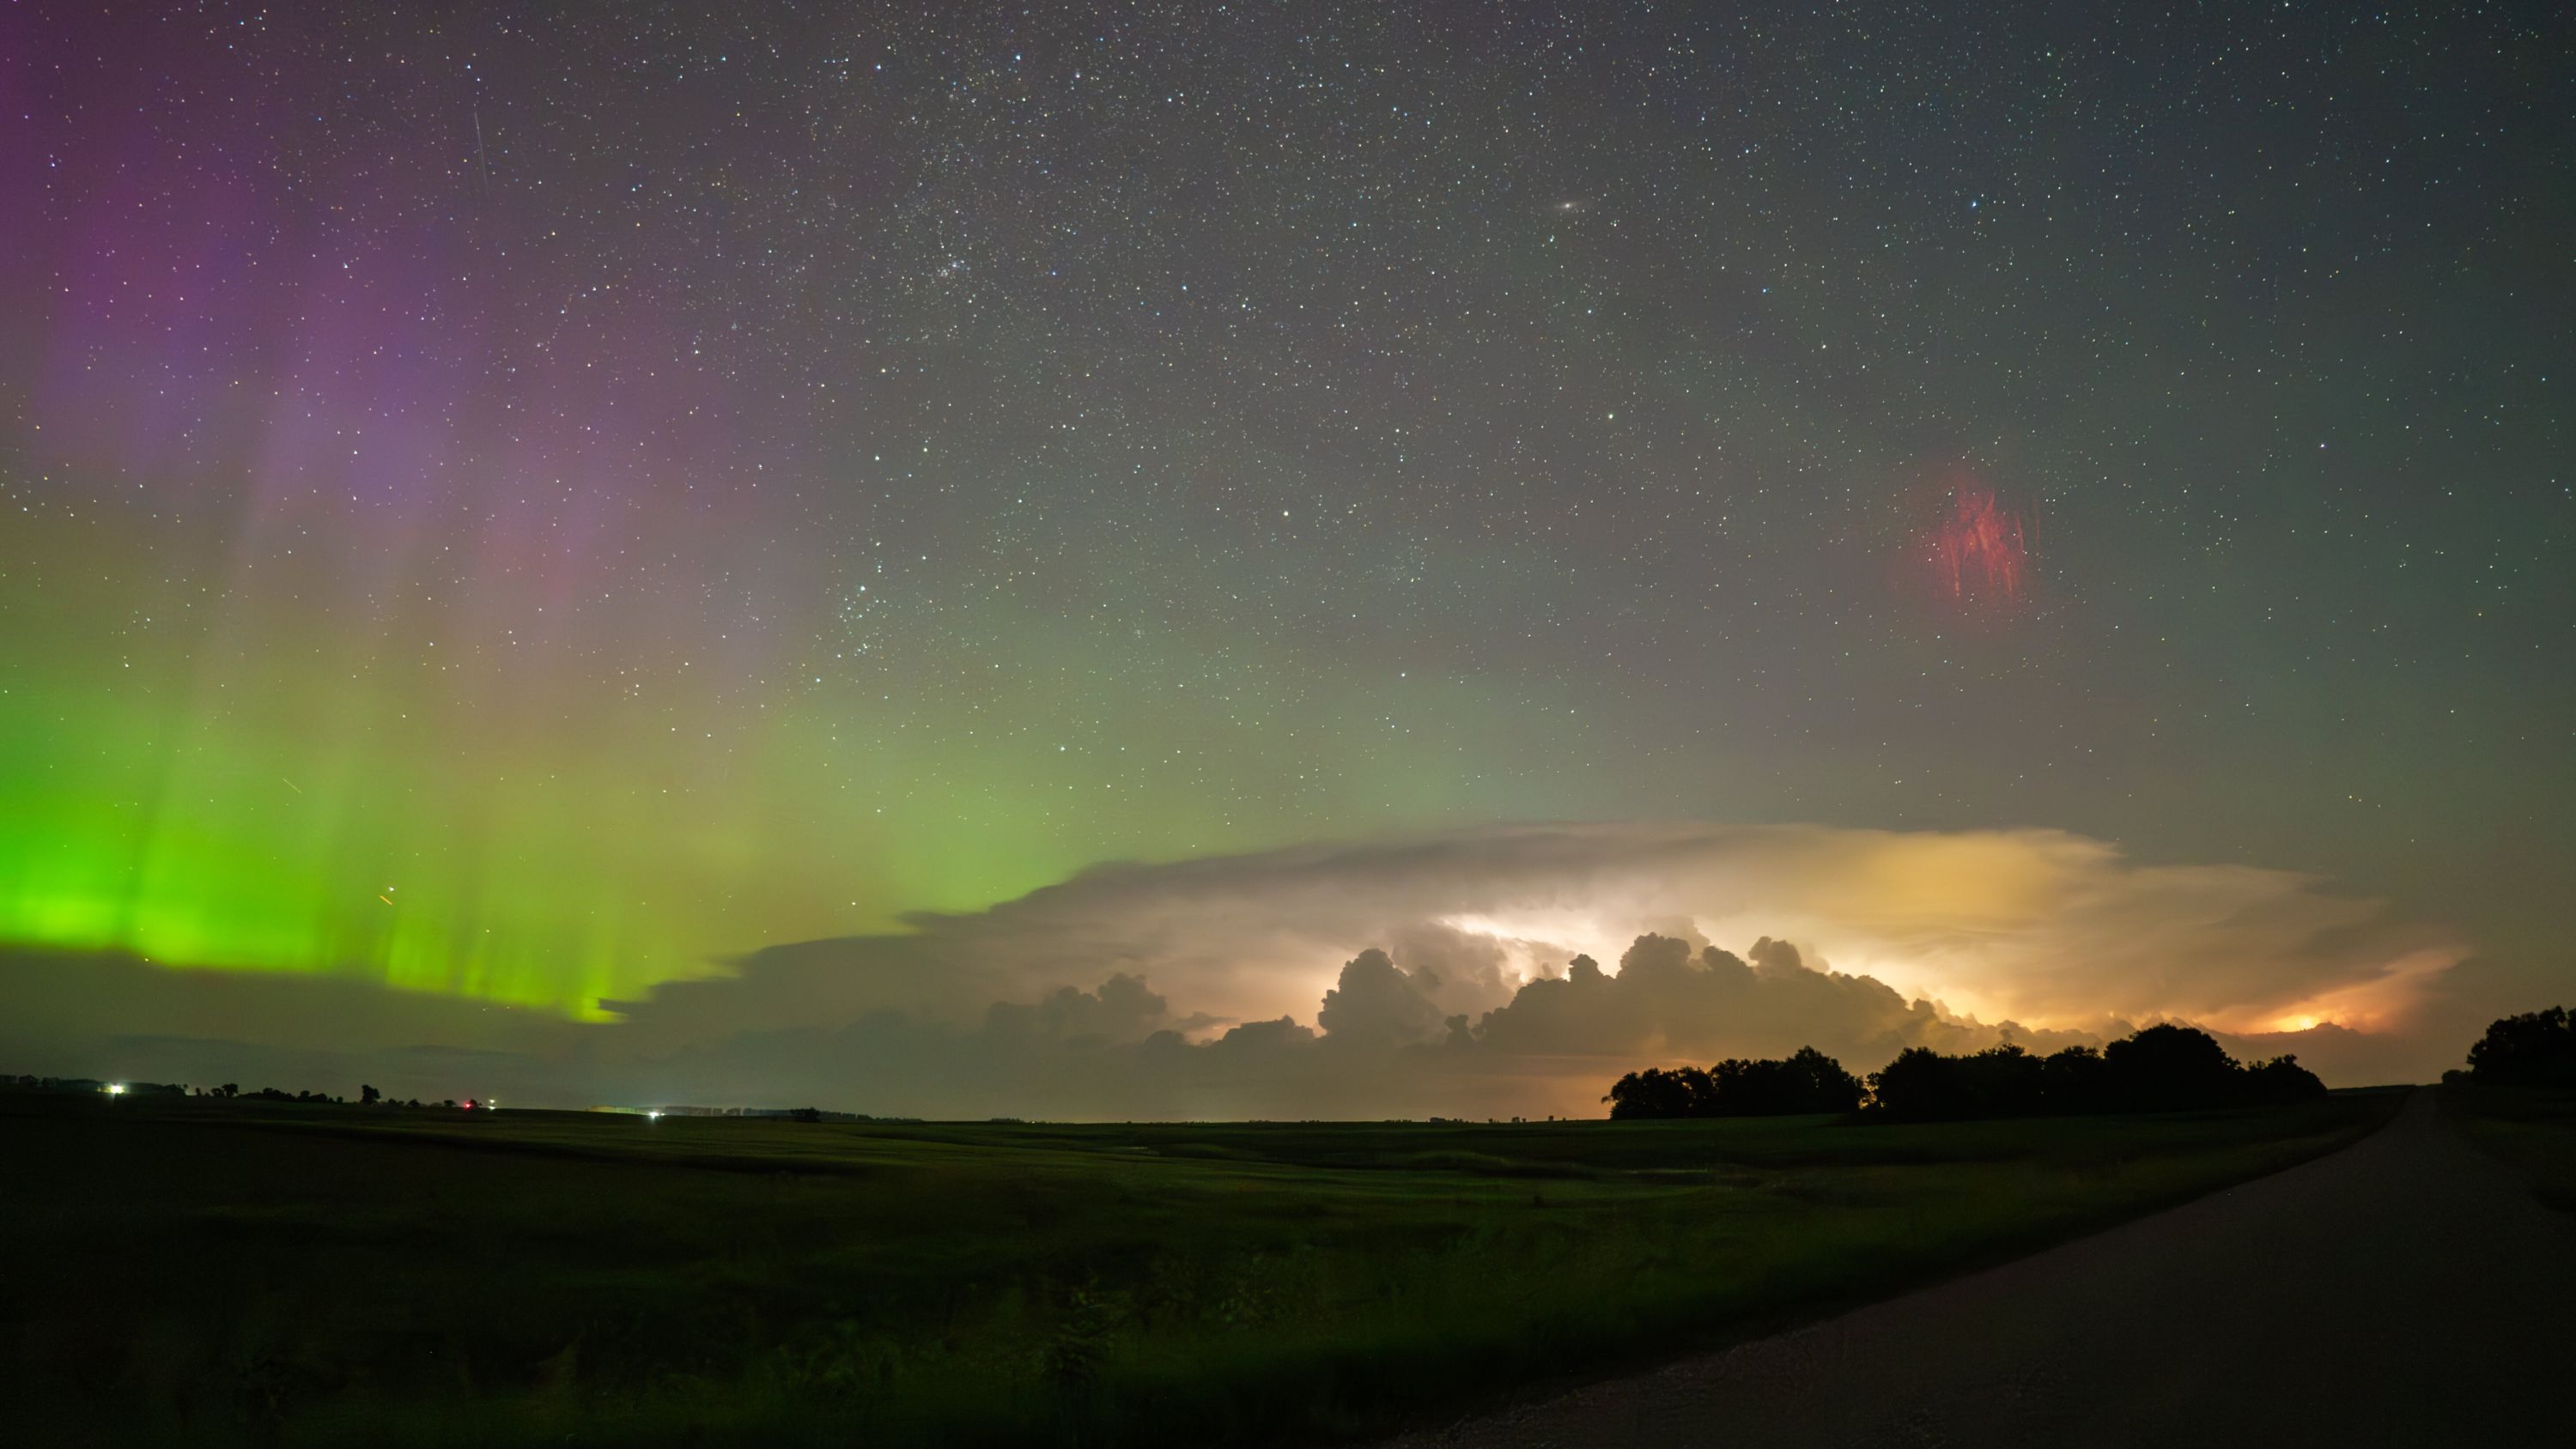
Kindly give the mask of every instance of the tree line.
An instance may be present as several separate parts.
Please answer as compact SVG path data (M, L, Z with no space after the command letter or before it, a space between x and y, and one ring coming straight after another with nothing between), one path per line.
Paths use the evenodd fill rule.
M2491 1023L2480 1040L2468 1051L2466 1079L2480 1085L2518 1087L2576 1087L2576 1021L2562 1005L2543 1010L2504 1017ZM2446 1073L2446 1080L2462 1074Z
M2292 1104L2324 1096L2324 1083L2289 1056L2240 1065L2205 1031L2167 1024L2149 1027L2099 1049L2076 1045L2042 1057L2010 1042L1963 1056L1910 1047L1864 1081L1813 1047L1803 1047L1786 1060L1726 1060L1711 1068L1650 1068L1622 1076L1605 1098L1614 1120L1855 1112L1876 1120L1914 1121L2199 1109Z
M1860 1107L1866 1095L1863 1083L1831 1057L1805 1046L1785 1060L1724 1060L1706 1070L1693 1066L1650 1068L1624 1075L1605 1097L1614 1120L1850 1112Z
M208 1087L137 1081L112 1083L102 1079L0 1074L0 1088L83 1094L108 1093L130 1096L167 1096L330 1105L346 1105L346 1098L315 1090L288 1091L271 1086L245 1092L236 1081ZM425 1105L421 1099L400 1100L387 1097L371 1084L361 1084L359 1105L422 1109L426 1105L450 1109L483 1105L470 1100L461 1104L453 1099Z

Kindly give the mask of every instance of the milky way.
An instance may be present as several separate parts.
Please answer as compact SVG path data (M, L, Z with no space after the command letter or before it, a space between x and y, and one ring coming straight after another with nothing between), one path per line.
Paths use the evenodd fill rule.
M2566 237L2576 230L2568 18L2557 9L1843 7L1230 5L799 7L75 6L34 0L0 26L0 941L246 970L333 971L574 1014L766 944L888 927L912 909L975 909L1095 863L1528 819L1675 817L1901 827L2059 826L2140 854L2305 868L2466 925L2508 972L2558 969L2572 681ZM2010 604L1967 619L1928 605L1926 539L1954 600Z

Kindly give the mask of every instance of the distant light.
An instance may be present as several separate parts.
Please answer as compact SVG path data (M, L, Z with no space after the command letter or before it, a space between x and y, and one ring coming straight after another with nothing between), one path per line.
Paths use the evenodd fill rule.
M658 1121L664 1114L658 1110L648 1110L646 1114L648 1120Z
M105 1086L106 1095L117 1096L125 1094L127 1089L124 1083L110 1083Z

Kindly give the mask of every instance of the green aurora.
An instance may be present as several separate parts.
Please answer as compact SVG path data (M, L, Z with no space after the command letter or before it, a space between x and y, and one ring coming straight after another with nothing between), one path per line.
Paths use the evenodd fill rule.
M578 1019L774 944L908 928L917 912L975 912L1097 865L1526 822L1694 821L1927 831L2064 829L2137 859L2296 870L2473 942L2476 1019L2563 983L2576 646L2564 239L2576 226L2561 49L2511 16L1994 17L1969 27L1816 10L1753 21L1680 6L1464 23L1392 6L1320 7L990 15L676 10L547 22L397 5L311 16L27 11L0 23L0 90L21 122L0 185L0 948L138 956L170 969L341 978Z

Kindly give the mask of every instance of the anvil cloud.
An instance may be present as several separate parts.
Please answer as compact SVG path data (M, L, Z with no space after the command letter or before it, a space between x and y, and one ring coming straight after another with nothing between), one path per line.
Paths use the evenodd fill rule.
M1106 865L981 913L916 916L908 932L775 946L634 1001L604 1003L616 1020L596 1025L469 1011L412 1016L433 1040L377 1039L410 1054L369 1068L404 1091L471 1092L430 1079L459 1065L554 1100L792 1100L912 1115L1143 1116L1485 1113L1587 1110L1605 1073L1643 1062L1778 1053L1812 1042L1866 1070L1904 1046L2096 1040L2148 1019L2194 1020L2261 1050L2299 1049L2333 1078L2385 1076L2424 1055L2407 1031L2465 945L2296 873L2247 867L2138 864L2105 843L2057 831L1919 832L1632 822L1493 828L1150 864ZM361 1018L286 1008L301 983L267 983L275 1008L233 1013L234 1039L186 1038L185 1023L211 1019L203 1002L168 1011L167 1035L138 1036L136 999L206 988L179 972L117 982L118 1009L75 1024L77 985L53 980L57 1031L122 1039L139 1075L175 1055L334 1050L317 1021Z

